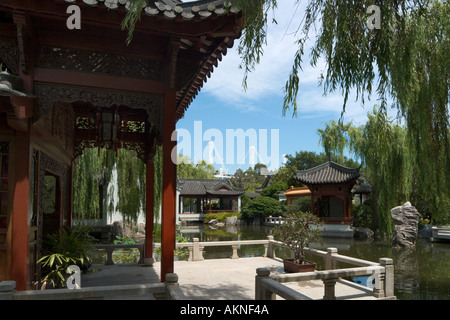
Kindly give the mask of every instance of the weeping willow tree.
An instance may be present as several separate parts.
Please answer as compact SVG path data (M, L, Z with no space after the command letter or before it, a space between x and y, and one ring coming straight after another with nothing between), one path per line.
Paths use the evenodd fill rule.
M137 157L136 152L123 149L119 149L116 156L114 151L103 149L86 149L78 159L74 170L73 197L74 211L79 219L98 219L102 210L104 214L119 211L127 222L136 222L140 214L145 212L145 199L146 183L145 164ZM154 159L155 172L154 199L154 217L158 220L161 201L162 150L159 146ZM117 185L112 180L113 172L117 172ZM117 192L118 198L113 196Z
M366 124L358 127L340 122L330 121L323 130L318 130L323 147L328 152L342 153L347 148L357 157L361 160L366 178L373 188L374 207L373 228L379 228L384 235L388 237L392 234L393 224L390 214L390 209L407 201L411 201L416 206L426 211L421 211L424 215L428 213L432 216L434 223L440 223L442 218L442 206L438 211L433 208L424 209L429 202L433 203L440 200L431 200L435 197L440 197L439 193L434 193L417 186L421 184L417 174L420 170L413 154L414 150L408 141L409 137L408 129L389 118L385 110L381 108L374 108L373 112L368 114L368 120ZM448 201L450 196L447 192L446 196Z
M339 91L343 94L342 114L344 114L350 94L354 89L362 102L374 95L379 99L382 114L391 104L406 121L406 142L414 160L414 182L419 193L423 197L428 192L425 200L433 212L434 221L446 222L450 213L448 192L450 185L449 98L450 59L448 59L450 22L450 0L397 0L393 1L375 0L347 1L329 0L295 0L292 7L305 3L303 19L294 22L298 27L296 43L297 51L292 62L292 68L284 88L285 97L282 109L283 115L290 111L296 117L298 108L297 99L300 88L299 84L305 57L309 52L312 66L316 66L320 58L325 59L326 67L321 76L324 93ZM241 67L245 70L244 87L248 73L253 71L264 53L270 25L277 22L270 13L276 12L278 0L234 0L235 5L240 8L243 18L243 30L238 49L242 60ZM131 0L131 6L121 26L130 33L127 41L131 41L134 28L140 19L142 6L147 4L147 0ZM375 7L381 21L379 28L370 28L368 22L374 11L368 10L371 5ZM389 142L378 137L377 142ZM312 42L310 52L305 51Z
M306 47L313 39L310 54L312 67L322 58L326 61L326 67L321 76L324 94L339 90L343 96L343 115L350 93L356 89L357 98L363 102L374 93L380 101L380 108L366 126L366 130L377 129L379 134L360 133L362 137L373 139L367 142L384 155L373 153L377 160L366 157L366 161L387 161L372 164L379 167L395 165L389 161L400 161L402 152L408 149L413 163L405 166L413 171L403 178L395 177L398 171L389 169L392 176L385 175L385 180L378 181L387 189L394 180L398 182L399 192L404 194L408 181L413 181L415 195L433 212L433 221L445 223L449 220L450 208L449 198L450 182L449 105L450 71L450 60L447 55L450 50L450 7L449 0L346 1L308 0L303 18L298 22L297 45L298 49L293 61L291 72L285 86L285 98L282 110L284 114L289 111L297 115L297 96L300 89L299 84ZM242 68L251 73L262 56L270 23L270 11L276 11L277 0L237 0L244 14L244 31L238 48L242 58ZM406 131L401 133L397 127L388 126L385 117L389 104L398 110L399 116L406 120ZM376 5L381 19L380 28L369 28L368 19L374 12L366 9L372 5ZM334 141L328 140L329 148L336 148L342 144L336 131ZM404 149L393 150L392 142L401 137ZM295 1L295 5L300 5L300 1ZM375 124L385 123L384 127ZM311 39L313 29L315 38Z
M109 200L105 197L107 186L111 178L114 165L114 156L111 150L99 149L101 150L89 148L84 150L83 154L77 159L73 174L73 209L77 218L84 219L94 219L99 217L102 211L108 207Z

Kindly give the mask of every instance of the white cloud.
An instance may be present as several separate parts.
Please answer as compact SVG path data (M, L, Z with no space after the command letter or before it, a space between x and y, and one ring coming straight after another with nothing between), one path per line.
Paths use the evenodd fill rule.
M270 23L268 29L268 42L264 49L263 57L255 70L248 75L247 84L247 90L243 89L244 70L239 69L241 59L236 51L240 40L236 40L234 48L228 50L228 52L201 91L217 98L226 106L244 113L256 111L264 113L265 99L284 96L284 87L292 67L294 57L298 47L295 42L298 35L298 27L304 13L304 2L295 11L292 2L284 1L278 3L278 8L275 12L277 24ZM340 117L344 99L340 91L328 93L324 97L324 89L319 84L319 77L326 67L325 61L321 58L315 67L310 65L309 56L311 43L306 46L302 72L300 74L300 83L298 99L299 110L299 117L308 118L320 118L327 117L335 119ZM376 101L367 101L364 107L360 100L355 101L356 95L352 94L348 100L344 119L358 123L364 123L367 118L367 113L371 111ZM313 33L309 39L314 39ZM274 108L273 105L265 108Z

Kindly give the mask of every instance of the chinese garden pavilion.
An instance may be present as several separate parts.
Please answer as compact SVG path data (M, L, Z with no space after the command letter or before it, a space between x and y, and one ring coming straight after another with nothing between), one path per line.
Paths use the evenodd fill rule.
M308 187L310 193L306 194L304 189L300 189L304 194L301 196L311 196L311 212L319 216L326 225L350 225L352 221L350 213L350 206L352 199L352 189L360 175L359 168L354 169L345 167L330 160L327 162L311 169L300 171L295 171L295 179Z
M175 241L176 167L171 160L171 154L176 145L172 138L176 123L184 114L187 108L241 31L241 14L226 0L203 0L183 3L177 0L149 0L147 6L142 8L141 19L137 22L131 43L127 45L127 30L121 30L121 24L129 7L126 0L42 0L38 1L2 0L0 4L0 62L7 73L1 73L0 87L0 280L15 280L19 291L29 288L31 282L40 279L40 270L36 263L42 253L42 241L46 234L71 225L72 213L72 166L85 147L102 147L111 149L124 148L136 151L138 156L147 165L146 196L147 237L145 254L147 259L152 260L153 196L154 167L152 162L156 145L163 145L163 173L161 282L165 282L165 274L173 272L173 252ZM69 5L80 9L80 29L68 28Z
M230 212L238 212L240 207L240 196L245 193L245 190L239 190L233 187L228 179L179 179L178 183L180 190L180 213L201 213ZM218 199L218 207L212 207L212 202L214 199Z

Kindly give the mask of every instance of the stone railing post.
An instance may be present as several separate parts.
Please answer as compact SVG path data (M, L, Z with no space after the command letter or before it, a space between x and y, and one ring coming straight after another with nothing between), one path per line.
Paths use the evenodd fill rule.
M231 259L239 259L238 252L238 246L237 244L233 244L232 247L233 252L232 255Z
M332 278L328 279L324 279L322 280L324 285L324 295L323 299L326 300L336 300L335 291L335 287L337 280L337 278Z
M107 262L106 260L105 265L114 265L114 262L112 256L114 249L112 246L111 247L105 248L105 249L107 256Z
M379 288L374 288L374 296L379 297L389 298L390 297L394 297L394 271L393 260L389 258L380 258L379 261L380 265L385 268L385 274L379 274ZM375 282L377 283L377 279Z
M337 255L338 250L336 249L338 248L327 248L327 253L325 259L325 270L330 270L337 269L337 261L334 261L333 259L333 255Z
M166 287L166 293L167 297L166 298L170 300L186 300L186 297L181 290L179 286L178 279L178 275L174 273L168 273L170 274L166 274L166 279L165 283Z
M203 261L204 259L202 253L203 248L200 245L199 239L198 238L194 238L193 240L192 257L193 257L192 261Z
M275 247L273 243L274 239L274 237L269 235L270 236L267 236L268 243L263 246L265 246L265 250L264 257L273 258L275 258Z
M145 260L145 258L144 245L140 246L139 245L138 249L140 253L140 258L139 256L138 264L144 264Z
M13 300L13 296L16 286L16 282L14 281L4 281L0 282L0 300Z
M270 269L266 268L257 268L256 271L257 275L255 277L255 300L275 300L276 297L275 294L269 291L265 288L262 285L262 279L266 279L269 278L270 274Z

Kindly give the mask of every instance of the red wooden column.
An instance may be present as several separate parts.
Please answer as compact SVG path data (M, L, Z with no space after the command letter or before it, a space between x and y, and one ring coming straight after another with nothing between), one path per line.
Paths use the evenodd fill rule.
M20 291L29 289L29 283L30 279L28 262L29 248L29 237L28 214L30 209L30 183L29 179L30 167L30 127L31 123L28 118L22 130L17 132L14 149L14 160L10 162L14 167L14 187L12 203L12 214L11 231L12 235L11 240L11 276L12 280L16 281L16 290ZM19 59L19 75L23 81L23 87L25 92L33 92L34 80L34 50L35 46L34 39L34 32L30 17L23 11L17 11L13 13L14 24L16 25L18 36L19 49L25 50ZM19 121L25 122L25 118Z
M168 90L165 95L164 118L163 158L162 191L162 225L161 236L162 240L161 269L161 282L165 282L165 277L167 273L174 273L174 268L175 231L176 177L176 165L172 160L172 152L176 146L176 141L171 140L172 133L175 129L175 110L176 94L175 90Z
M154 210L154 164L152 160L148 160L146 164L146 214L145 237L145 248L144 263L149 266L153 265L154 260L153 257L153 238Z
M176 230L175 226L176 222L176 162L176 139L172 142L172 135L175 131L176 127L176 70L178 54L180 43L177 39L170 39L168 44L165 62L165 86L164 97L163 144L163 161L162 184L162 202L161 251L161 282L165 282L166 274L170 273L174 273L174 252L176 244ZM175 159L171 158L174 151Z
M28 223L29 201L30 197L29 190L29 169L30 147L30 140L29 133L17 133L15 146L14 159L14 173L14 179L15 183L13 196L12 217L12 230L11 250L12 254L11 259L11 279L16 281L16 290L27 290L29 286L29 279L28 256L29 251L28 228Z

